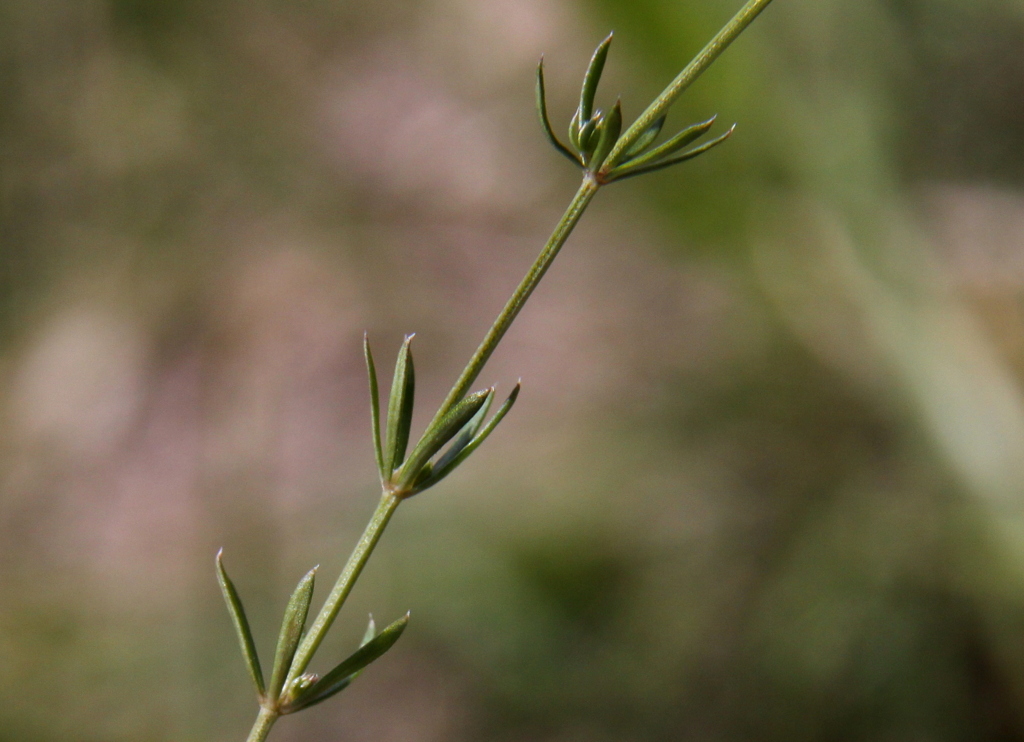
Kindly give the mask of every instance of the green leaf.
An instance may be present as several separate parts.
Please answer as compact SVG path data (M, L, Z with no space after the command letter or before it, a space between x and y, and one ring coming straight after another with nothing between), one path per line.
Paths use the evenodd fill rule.
M311 686L301 691L282 709L283 713L291 713L321 702L341 691L355 679L362 670L389 650L397 641L408 624L409 614L391 624L379 634L363 644L358 650Z
M223 565L222 556L223 548L216 555L216 564L218 580L238 637L244 659L258 695L262 698L265 692L264 680L255 644L241 599L233 583L228 576Z
M415 482L421 470L431 458L469 422L485 402L493 390L482 390L469 395L458 403L432 428L426 432L409 457L398 476L399 483L404 489Z
M627 160L643 152L647 147L651 145L660 133L668 115L663 115L647 128L641 135L623 154L623 158Z
M412 417L415 386L415 377L410 345L414 335L408 335L405 339L398 355L389 401L386 434L386 443L384 451L384 472L388 479L404 460L408 443Z
M377 375L367 335L364 332L364 354L368 373L371 408L372 435L375 458L382 483L386 480L389 475L385 473L382 448L380 428L379 389Z
M614 106L604 119L600 128L598 141L591 160L588 164L591 170L597 170L611 151L618 139L622 129L622 115L620 102L617 100Z
M606 182L611 182L659 170L692 159L717 146L730 137L736 128L734 124L730 129L720 136L701 146L688 151L676 157L666 159L644 166L633 167L633 162L618 169L613 170Z
M582 163L578 157L558 140L551 126L547 111L545 87L543 69L543 57L537 68L536 101L536 106L543 130L554 148L582 168Z
M469 444L480 428L489 410L494 398L494 390L491 389L483 404L476 413L466 424L454 439L448 449L436 462L433 469L442 469Z
M312 568L299 582L286 607L275 654L275 662L267 692L268 697L276 701L280 696L294 656L303 632L314 588L316 568Z
M506 400L491 419L476 436L442 467L439 461L427 479L419 484L418 492L433 486L450 473L471 455L487 438L513 406L520 392L521 381L515 386Z
M581 125L585 125L592 117L594 100L613 36L611 32L599 45L593 54L582 85L579 108Z
M581 123L579 117L579 109L577 108L570 122L568 133L570 143L578 152L582 151L580 140L580 135Z
M603 113L598 111L593 118L587 121L581 128L578 135L580 153L585 163L588 163L593 152L598 142L599 134L598 130L603 119Z
M689 127L680 132L649 153L653 158L658 159L673 154L696 140L705 134L713 125L717 118L717 114L707 120L696 124Z
M621 167L625 169L641 168L664 159L704 135L713 125L718 116L714 116L706 121L688 127L657 147L627 163ZM731 130L725 136L727 137Z

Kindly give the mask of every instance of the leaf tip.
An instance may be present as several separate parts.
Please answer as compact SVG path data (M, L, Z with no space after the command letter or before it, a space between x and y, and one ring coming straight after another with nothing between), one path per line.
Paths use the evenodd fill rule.
M372 613L370 613L368 623L362 639L361 646L363 646L374 638L376 634L376 625Z

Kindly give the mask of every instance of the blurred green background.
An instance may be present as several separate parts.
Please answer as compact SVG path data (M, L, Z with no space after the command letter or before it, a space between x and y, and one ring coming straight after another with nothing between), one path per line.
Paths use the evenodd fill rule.
M396 648L339 698L278 724L272 740L570 742L701 740L1024 740L1024 2L1006 0L777 0L672 111L676 127L717 113L740 126L729 143L688 165L604 189L481 379L506 391L522 376L520 403L486 446L449 480L401 509L314 668L323 670L359 640L368 610L384 623L411 609L412 625ZM323 595L377 501L360 339L366 329L385 368L406 332L415 332L422 426L558 218L579 177L544 141L533 114L533 67L546 54L552 115L565 128L589 52L611 27L617 34L599 99L635 115L734 11L740 0L333 0L1 0L0 22L0 636L0 740L110 742L242 740L256 709L212 570L221 545L266 657L290 587L319 562Z

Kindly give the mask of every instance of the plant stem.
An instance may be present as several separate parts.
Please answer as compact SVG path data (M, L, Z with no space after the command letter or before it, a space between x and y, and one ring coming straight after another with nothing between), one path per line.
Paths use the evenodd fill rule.
M463 397L560 250L601 185L588 174L542 251L495 321L428 428L433 426L447 411ZM326 635L402 498L401 494L385 489L375 512L336 583L295 654L285 686L304 672ZM250 742L264 738L277 715L265 718L267 709L262 709L250 738Z
M683 70L616 142L606 158L600 155L609 151L609 139L618 135L621 123L617 104L602 136L593 166L585 173L583 181L544 247L495 320L423 434L425 452L434 442L430 435L438 433L437 440L450 440L452 431L438 429L440 425L464 425L462 417L457 424L444 418L460 403L560 251L596 193L626 151L667 110L675 100L767 6L772 0L750 0ZM291 686L307 669L402 499L416 492L416 475L429 474L427 456L413 455L396 470L405 447L405 438L392 438L395 428L389 408L388 441L401 440L402 444L383 459L380 443L378 396L374 366L367 345L366 352L371 385L375 451L383 489L380 502L316 618L294 654L283 684L276 669L270 693L263 693L256 659L250 660L261 696L261 707L246 742L264 742L282 711L298 710L290 693L301 693L303 689ZM243 613L217 557L228 602L243 638L243 647L248 655L251 642ZM543 79L539 70L538 95L542 120L557 148L568 153L551 134L543 99ZM514 393L488 425L496 424L514 400ZM396 640L404 623L390 641ZM303 603L303 618L309 601ZM492 428L486 426L482 437ZM408 337L403 350L408 351Z
M273 725L280 716L274 711L262 706L246 742L263 742L267 737Z
M378 506L336 583L295 654L285 686L304 672L317 649L323 640L364 567L401 499L389 490L385 490Z
M493 324L439 409L427 429L431 429L451 408L463 398L521 309L548 269L599 188L601 184L588 174L541 252Z
M659 118L663 115L681 93L687 89L746 28L772 0L750 0L736 14L646 109L620 138L600 169L604 173L610 171L618 162L627 148L631 145Z

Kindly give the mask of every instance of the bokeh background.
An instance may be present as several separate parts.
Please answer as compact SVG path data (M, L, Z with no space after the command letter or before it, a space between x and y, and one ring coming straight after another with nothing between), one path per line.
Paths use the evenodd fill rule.
M738 132L726 145L685 166L604 189L481 379L505 391L522 376L521 402L484 448L441 486L403 505L315 666L322 671L357 643L370 610L384 623L411 609L411 627L394 650L337 699L277 724L272 739L362 742L656 742L671 740L1022 740L1024 735L1024 4L1017 0L777 0L672 111L676 126L717 114ZM286 597L300 574L319 562L324 593L377 501L360 337L368 330L384 377L404 333L415 331L422 426L556 221L579 175L544 143L533 112L533 65L546 53L552 114L564 129L589 52L610 28L617 33L600 98L635 115L739 6L739 0L81 0L2 0L0 7L0 741L130 742L243 740L256 708L212 571L219 546L246 602L266 662Z

